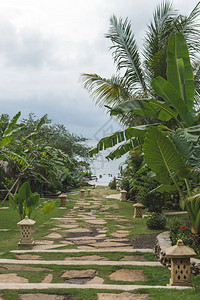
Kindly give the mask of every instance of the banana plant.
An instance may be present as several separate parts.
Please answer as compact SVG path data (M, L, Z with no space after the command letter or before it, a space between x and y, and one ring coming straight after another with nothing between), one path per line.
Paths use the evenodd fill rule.
M130 112L140 116L145 116L151 118L156 116L157 120L161 122L153 124L155 126L160 127L161 130L169 132L181 128L187 128L197 126L199 125L199 116L196 114L194 104L194 79L187 46L184 36L180 33L170 35L167 51L167 80L161 77L157 77L152 81L151 85L154 92L157 97L148 99L137 99L126 101L110 109L111 116L122 115ZM90 153L92 155L115 145L119 142L125 141L126 145L125 147L120 146L116 151L107 158L114 159L116 153L118 157L131 150L134 141L138 140L138 132L142 131L145 135L148 128L151 124L146 124L129 128L102 139ZM166 126L168 121L173 120L173 127ZM126 143L131 140L132 140L132 143ZM144 140L140 140L142 145L143 141ZM130 133L127 136L127 131Z
M151 170L155 173L157 180L161 183L160 190L169 190L174 189L178 190L181 196L181 207L187 209L195 232L200 232L200 217L199 208L197 200L191 201L190 182L192 171L197 177L197 184L199 179L200 163L199 155L200 153L200 142L199 135L200 131L199 116L195 111L194 102L194 79L188 51L184 36L179 33L170 35L167 51L167 80L159 76L153 80L151 86L157 96L153 99L132 100L119 104L111 109L111 115L117 115L132 112L136 114L150 117L156 115L160 123L154 124L149 124L124 130L116 133L109 137L102 139L98 144L96 148L91 151L91 155L97 153L101 150L114 146L119 142L125 141L127 146L121 145L110 154L108 158L118 157L136 147L140 144L143 149L145 162ZM166 126L166 122L173 119L173 127ZM182 191L183 182L186 187L186 192ZM127 141L131 141L128 145Z
M179 133L173 133L173 139L170 133L168 136L154 127L150 127L146 135L143 147L145 161L150 169L156 174L156 178L161 184L156 190L161 192L170 190L174 188L179 192L181 196L180 205L182 209L186 208L188 212L192 225L193 232L200 233L200 198L198 194L193 196L191 196L190 180L192 171L196 169L196 173L200 171L200 165L195 164L193 168L191 160L196 151L195 147L200 148L200 144L194 145L178 132ZM186 189L184 192L181 188L185 183Z

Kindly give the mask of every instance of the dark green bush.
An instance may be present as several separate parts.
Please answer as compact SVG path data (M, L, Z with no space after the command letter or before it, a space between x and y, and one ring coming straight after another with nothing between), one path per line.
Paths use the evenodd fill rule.
M153 213L152 216L147 219L146 224L149 229L164 229L166 225L166 221L167 221L165 216L158 214Z

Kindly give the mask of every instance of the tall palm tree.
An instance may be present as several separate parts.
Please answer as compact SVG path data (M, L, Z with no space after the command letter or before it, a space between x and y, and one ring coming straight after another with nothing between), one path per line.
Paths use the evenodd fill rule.
M157 97L151 87L151 82L155 77L160 76L166 79L166 68L167 46L169 37L171 33L181 32L185 37L194 71L196 90L196 104L200 104L200 65L199 61L200 47L199 41L200 33L199 24L197 24L197 19L200 14L200 1L188 16L184 16L178 13L173 7L171 2L167 1L163 1L155 10L153 14L153 20L148 27L145 35L143 48L139 51L135 37L131 29L131 23L128 19L122 20L122 18L117 19L114 15L110 18L110 29L106 37L110 39L113 45L110 47L116 68L116 74L109 79L103 78L99 75L95 74L89 74L85 73L81 75L84 88L86 88L94 99L96 104L103 108L106 106L114 106L128 100L148 98L152 95ZM120 120L127 125L145 124L156 121L145 117L133 116L132 112L124 115ZM119 74L123 70L123 76Z

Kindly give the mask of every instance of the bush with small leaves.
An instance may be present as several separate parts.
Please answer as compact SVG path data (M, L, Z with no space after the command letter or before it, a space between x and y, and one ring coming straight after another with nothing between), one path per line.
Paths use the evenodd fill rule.
M166 217L160 214L158 214L152 213L152 216L147 219L146 224L149 229L164 229L166 225Z

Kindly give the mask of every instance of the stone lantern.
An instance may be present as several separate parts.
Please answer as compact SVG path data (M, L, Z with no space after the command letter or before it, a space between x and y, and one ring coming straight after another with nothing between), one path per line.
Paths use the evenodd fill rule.
M121 190L120 195L120 201L125 202L126 202L127 199L126 198L127 191L125 190Z
M87 196L91 196L91 190L89 188L87 191Z
M81 189L80 192L80 198L84 198L85 194L85 190L83 189Z
M60 202L60 207L66 207L66 201L67 195L63 194L61 194L60 196L59 194Z
M167 258L171 258L171 276L169 286L192 286L191 277L191 270L190 257L194 257L197 255L196 254L193 249L192 249L188 247L183 244L182 240L178 240L177 245L170 247L165 250Z
M116 190L119 191L120 191L120 185L118 184L116 184Z
M35 243L32 239L32 228L35 223L35 221L28 218L28 216L24 217L26 218L17 223L20 227L21 238L19 243L18 244L18 245L23 246L30 246L35 244Z
M142 218L142 208L145 206L139 203L137 203L133 205L134 209L134 218Z

